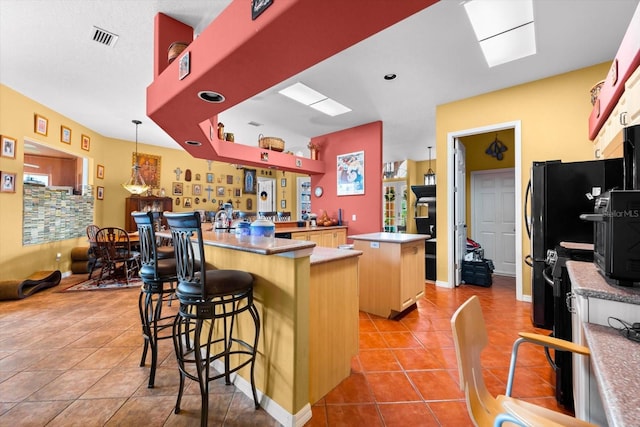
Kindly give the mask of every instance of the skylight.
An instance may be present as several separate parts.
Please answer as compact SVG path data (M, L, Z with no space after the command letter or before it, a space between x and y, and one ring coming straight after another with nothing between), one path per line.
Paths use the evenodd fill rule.
M299 82L279 91L279 93L307 106L308 106L332 117L352 111L351 109L303 84Z
M532 0L471 0L463 4L489 67L492 67L532 55L536 53L535 33Z

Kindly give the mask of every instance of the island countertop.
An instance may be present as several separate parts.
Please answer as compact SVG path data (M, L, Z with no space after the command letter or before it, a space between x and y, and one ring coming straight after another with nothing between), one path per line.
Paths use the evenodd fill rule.
M265 255L272 255L288 253L292 253L296 256L307 256L311 254L313 248L316 244L311 241L307 241L277 238L271 238L243 235L237 235L232 232L203 231L203 242L205 245ZM157 236L170 239L172 234L168 231L156 232Z
M427 234L415 234L401 233L379 232L375 232L377 233L372 233L356 235L349 235L348 238L354 240L377 241L381 242L396 243L405 243L412 242L420 240L428 240L431 236Z

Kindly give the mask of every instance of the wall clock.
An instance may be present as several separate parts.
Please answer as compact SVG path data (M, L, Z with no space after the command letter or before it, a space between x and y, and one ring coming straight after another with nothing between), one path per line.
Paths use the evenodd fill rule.
M319 186L316 186L314 192L315 196L319 198L320 197L323 195L323 187Z

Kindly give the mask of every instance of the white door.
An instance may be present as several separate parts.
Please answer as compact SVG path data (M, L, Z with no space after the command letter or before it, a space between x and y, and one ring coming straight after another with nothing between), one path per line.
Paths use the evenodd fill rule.
M485 258L493 261L496 274L515 276L516 269L515 248L515 175L513 169L475 172L471 174L472 204L472 238L482 246Z
M276 195L275 180L271 178L260 178L259 176L257 183L257 212L276 212Z
M467 236L466 213L466 194L465 190L466 184L466 154L464 146L457 137L455 143L455 151L454 155L455 163L454 186L455 239L455 287L461 283L462 263L463 258L466 253L466 240Z

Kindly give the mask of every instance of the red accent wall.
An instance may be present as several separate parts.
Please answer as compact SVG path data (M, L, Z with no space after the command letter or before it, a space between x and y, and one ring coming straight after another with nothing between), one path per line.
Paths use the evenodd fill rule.
M320 147L319 159L325 162L325 175L311 175L312 190L319 185L325 190L321 198L316 198L312 191L312 202L313 212L320 216L325 209L330 217L337 217L339 208L343 209L343 224L348 226L348 235L378 232L382 230L382 213L381 209L382 191L382 122L379 121L313 138L310 141ZM364 170L365 180L364 195L344 196L337 196L337 156L358 151L364 151ZM356 221L351 220L355 213Z

